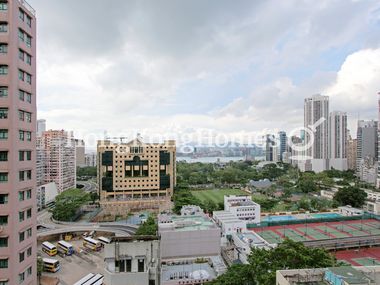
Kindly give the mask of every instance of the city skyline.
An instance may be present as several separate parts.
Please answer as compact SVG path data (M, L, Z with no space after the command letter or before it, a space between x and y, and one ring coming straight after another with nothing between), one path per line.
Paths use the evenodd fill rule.
M164 1L159 4L142 1L113 1L104 12L102 1L91 1L91 11L85 1L71 5L54 1L30 0L39 12L38 32L44 40L38 45L39 81L39 117L47 120L51 128L73 130L81 134L97 134L100 138L105 130L112 135L130 131L192 133L201 128L210 129L233 136L243 132L248 134L266 129L289 130L303 125L303 99L318 93L330 96L331 110L347 112L349 129L355 134L357 119L376 119L377 82L380 77L379 20L379 4L372 1L302 2L296 8L289 2L279 4L272 2L260 3L242 2L237 5L226 2L204 2L193 1L183 5L176 2ZM94 25L96 19L103 19L102 25ZM345 14L337 20L339 14Z

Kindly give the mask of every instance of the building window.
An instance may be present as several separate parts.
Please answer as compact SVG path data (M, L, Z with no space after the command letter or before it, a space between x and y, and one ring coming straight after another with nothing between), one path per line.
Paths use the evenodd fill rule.
M24 141L24 131L20 130L19 133L19 140Z
M0 216L0 225L7 225L8 223L8 216Z
M28 54L26 54L26 62L29 66L30 65L32 64L32 60L30 59L32 59L30 55Z
M24 181L24 171L19 171L19 181Z
M25 74L22 70L18 70L18 76L19 80L24 81L24 78Z
M7 119L8 117L8 108L0 108L0 119Z
M32 195L32 191L33 190L29 189L26 191L26 195L27 199L31 199Z
M4 129L0 129L0 140L4 140L8 139L8 130Z
M2 269L7 268L8 268L8 259L0 259L0 268L4 268Z
M8 247L8 237L0 237L0 247Z
M32 266L31 266L30 267L29 266L27 270L27 274L28 276L32 275ZM31 248L30 247L30 249L31 249Z
M26 121L30 123L32 119L32 114L28 112L25 112Z
M19 274L19 284L23 283L23 282L25 279L25 273L23 272Z
M7 75L8 73L8 66L6 65L0 65L0 75Z
M19 161L24 161L24 151L19 151Z
M28 209L26 212L27 214L26 215L27 219L31 218L32 216L32 209Z
M32 19L32 18L27 15L26 18L27 18L26 22L29 27L31 27Z
M20 49L19 50L19 59L22 61L24 61L24 57L25 53Z
M144 259L138 259L138 272L144 272Z
M28 257L32 255L32 247L29 247L27 250L27 255Z
M8 97L8 87L4 86L0 86L0 98L3 97Z
M19 242L21 242L25 240L25 232L20 232L19 235Z
M8 194L0 194L0 204L7 204L8 202Z
M19 255L19 262L23 262L25 258L25 253L24 252L20 252Z
M0 54L6 54L8 51L8 44L4 43L0 43Z
M27 231L27 236L28 238L32 236L32 228L29 228Z
M30 131L26 131L26 135L27 141L31 141L31 132Z
M22 101L26 100L25 99L25 92L21 90L19 90L19 99Z
M19 201L24 201L25 197L25 195L24 191L19 191L19 193L18 197Z
M24 121L25 117L24 119L25 115L24 117L25 113L25 112L20 110L18 111L19 115L19 119L20 121Z
M6 1L2 1L1 3L0 1L0 9L1 11L5 11L8 10L8 3Z
M7 182L8 180L8 173L4 172L3 172L1 173L0 174L0 182Z
M31 157L32 153L31 151L26 151L26 159L27 161L31 161Z
M19 213L19 222L23 222L25 219L25 213L26 212L22 211L20 212Z
M8 151L0 151L0 161L8 161Z
M32 78L30 74L26 73L25 72L26 76L26 81L29 85L30 84L32 83L32 79L30 78Z
M26 93L26 101L29 103L31 103L32 99L31 100L32 95L30 93Z
M0 22L0 33L4 33L8 31L8 24L5 22Z
M24 11L21 9L19 9L19 19L23 21L24 21L25 15Z

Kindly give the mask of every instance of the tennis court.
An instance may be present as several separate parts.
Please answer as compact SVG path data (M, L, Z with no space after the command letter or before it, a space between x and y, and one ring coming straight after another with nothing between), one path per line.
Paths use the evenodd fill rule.
M367 266L380 265L380 248L376 247L372 248L365 248L354 250L348 250L338 251L334 253L337 259L338 260L353 266Z
M261 227L251 229L254 231L270 243L279 243L285 238L289 238L295 241L319 240L340 238L366 236L377 234L380 234L380 221L373 219L365 219L361 220L347 220L339 222L309 223L295 224Z

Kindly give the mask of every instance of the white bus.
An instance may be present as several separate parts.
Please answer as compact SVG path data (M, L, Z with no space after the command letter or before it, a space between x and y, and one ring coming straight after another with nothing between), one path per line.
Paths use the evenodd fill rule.
M61 253L62 252L67 255L72 255L74 253L74 249L72 245L69 243L65 241L62 240L58 242L58 249Z
M46 258L43 258L43 261L44 271L53 272L53 273L58 271L60 268L60 264L58 260Z
M51 243L46 241L42 243L42 251L43 251L49 255L49 256L53 256L57 254L57 247Z
M96 274L90 273L75 283L73 284L76 285L101 285L103 284L104 276L101 274Z
M111 240L105 237L101 236L97 238L102 244L103 246L107 244L110 244L111 242Z
M99 241L89 237L85 237L83 242L83 246L91 249L95 251L97 251L101 250L102 246L102 245Z

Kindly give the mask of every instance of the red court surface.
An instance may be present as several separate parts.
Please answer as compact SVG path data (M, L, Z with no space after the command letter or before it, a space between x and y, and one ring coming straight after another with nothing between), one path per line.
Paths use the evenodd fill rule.
M339 261L343 261L346 263L356 266L363 266L380 265L380 249L379 247L375 247L373 248L366 248L354 250L350 250L338 251L334 253L333 253Z
M352 220L336 222L311 223L303 224L297 224L265 227L250 229L257 233L270 243L279 243L286 237L296 241L318 240L350 237L367 236L380 234L380 221L373 219L366 219L362 220Z

